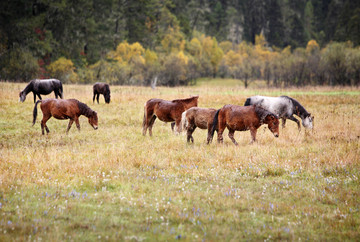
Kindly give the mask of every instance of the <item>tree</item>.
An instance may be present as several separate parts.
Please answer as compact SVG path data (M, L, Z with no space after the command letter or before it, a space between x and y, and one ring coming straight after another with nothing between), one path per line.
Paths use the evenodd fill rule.
M203 53L204 57L209 59L212 67L212 73L213 77L215 77L218 69L218 67L223 56L223 52L219 46L215 38L207 37L203 39L202 43Z
M78 81L78 77L76 73L74 72L75 68L73 62L69 59L63 58L65 57L60 57L59 59L52 63L48 66L48 70L51 77L59 79L65 83L77 83Z
M0 79L3 80L21 81L26 82L32 79L36 78L40 71L40 69L36 58L32 56L32 53L28 50L24 48L18 48L14 48L10 50L4 54L0 56Z

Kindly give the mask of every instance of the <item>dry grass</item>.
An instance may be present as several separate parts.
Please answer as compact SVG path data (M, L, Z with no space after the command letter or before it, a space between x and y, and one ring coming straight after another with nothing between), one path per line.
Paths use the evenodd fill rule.
M107 106L101 96L101 104L92 104L92 86L64 85L65 98L77 98L98 112L99 118L99 130L93 131L85 117L80 117L81 133L74 126L66 136L67 121L51 119L47 123L51 134L42 137L40 126L41 112L35 126L31 127L33 103L31 93L24 103L18 103L18 93L26 84L0 83L0 240L26 240L30 239L61 240L204 240L296 240L300 239L319 240L355 240L359 238L360 214L359 155L360 123L360 90L355 88L343 89L339 88L315 87L300 89L271 89L261 88L244 90L241 86L219 85L200 85L196 87L176 88L159 87L156 91L143 87L112 87L112 102ZM242 105L247 97L254 94L273 95L289 95L300 101L315 117L315 131L307 133L297 131L296 124L290 121L277 139L263 127L259 129L256 144L250 145L250 132L236 132L235 137L239 143L238 147L234 146L228 137L224 135L224 145L213 144L205 145L206 131L198 130L194 132L195 145L187 145L185 135L173 135L169 125L156 121L153 130L154 137L142 137L141 132L144 102L153 97L168 99L181 98L200 94L199 106L219 108L228 103Z

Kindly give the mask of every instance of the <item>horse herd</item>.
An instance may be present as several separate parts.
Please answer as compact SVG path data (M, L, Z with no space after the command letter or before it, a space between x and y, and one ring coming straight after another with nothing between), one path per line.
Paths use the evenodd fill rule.
M312 129L314 117L296 100L287 96L274 97L258 96L254 96L247 98L243 106L234 105L228 104L217 110L213 108L197 108L199 95L183 99L176 99L171 101L160 99L151 99L146 102L144 106L144 110L143 127L142 132L145 137L147 130L152 137L152 128L156 118L164 122L171 122L172 129L179 133L184 129L187 134L187 142L194 142L193 133L197 127L208 131L207 140L208 145L212 140L216 130L217 136L218 143L223 143L223 133L226 128L229 130L228 136L236 146L237 144L234 135L235 131L243 131L250 130L253 143L256 139L257 130L261 125L266 124L275 137L279 137L279 119L283 120L281 125L285 128L286 118L296 122L299 130L301 129L300 123L293 115L300 117L305 128ZM55 79L50 79L40 80L36 79L31 81L19 95L22 102L25 100L26 96L29 92L33 92L35 105L33 112L33 125L35 124L37 115L37 105L41 102L40 107L43 113L43 118L41 122L42 133L44 136L44 129L49 133L46 123L51 117L58 119L70 119L67 129L68 133L74 121L80 131L79 116L83 115L87 117L90 124L94 129L98 129L98 120L97 113L90 108L85 104L75 99L58 100L57 97L63 98L63 90L61 82ZM104 83L95 83L93 87L93 103L96 97L98 104L100 94L104 95L105 103L110 103L110 89L108 84ZM48 99L42 100L40 94L48 94L54 91L56 99ZM36 101L36 95L40 100Z

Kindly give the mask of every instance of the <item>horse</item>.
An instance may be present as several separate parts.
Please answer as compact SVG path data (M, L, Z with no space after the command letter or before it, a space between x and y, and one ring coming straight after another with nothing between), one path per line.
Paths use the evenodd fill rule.
M105 83L98 82L93 85L93 103L95 100L95 95L96 97L98 105L99 103L99 97L101 93L104 97L106 103L110 103L110 88L108 84L106 83Z
M240 106L228 104L224 106L220 109L216 111L214 118L212 127L210 135L210 142L212 139L215 131L217 128L218 136L218 142L223 144L223 133L226 127L228 128L229 132L228 136L236 146L238 144L234 138L235 131L243 131L250 130L251 135L252 139L251 143L255 142L256 138L257 129L263 124L267 124L269 129L274 135L275 137L279 137L279 121L278 116L260 107L254 105L252 106Z
M192 134L195 130L197 127L201 129L207 129L208 131L207 142L208 145L210 141L210 132L212 127L215 114L217 110L212 108L206 108L192 107L182 113L181 123L181 127L185 130L187 131L187 142L192 142L193 144L194 140Z
M177 132L181 132L181 116L184 111L192 107L197 106L199 96L194 96L189 98L183 99L176 99L171 101L160 99L151 99L146 102L144 106L143 131L143 134L145 137L147 129L149 129L149 135L152 136L152 127L154 123L156 118L164 122L175 122Z
M40 108L41 108L43 114L43 118L41 124L42 135L44 135L44 127L49 134L49 130L46 123L52 116L57 119L63 120L66 119L70 119L66 132L68 133L74 121L75 121L77 127L80 132L79 116L83 115L87 117L90 125L96 130L98 129L98 118L97 113L98 112L94 111L85 104L75 99L66 99L62 100L54 99L47 99L43 100L38 100L35 104L33 112L33 127L35 123L37 116L37 105L41 102Z
M25 88L24 90L19 93L20 101L20 102L24 102L26 98L26 96L29 92L33 92L34 100L34 104L36 101L36 94L41 101L42 99L40 95L40 94L45 95L49 95L53 90L56 98L58 98L58 95L62 100L63 98L63 87L61 81L60 81L56 79L33 79L35 80L31 80Z
M295 99L287 96L274 97L258 96L253 96L246 99L244 106L252 105L256 105L261 107L277 115L282 119L282 128L285 128L286 119L289 119L297 123L298 129L300 132L301 128L300 123L298 119L293 116L294 114L300 117L302 121L302 125L306 128L311 129L313 128L313 124L314 116L307 112L305 108Z

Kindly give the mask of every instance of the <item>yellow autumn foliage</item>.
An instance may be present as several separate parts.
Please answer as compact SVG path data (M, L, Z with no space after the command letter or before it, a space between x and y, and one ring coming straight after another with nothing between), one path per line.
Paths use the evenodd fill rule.
M75 68L73 63L71 60L64 57L60 57L59 59L49 65L47 69L49 73L52 78L57 78L66 83L67 82L75 83L78 82L78 77L76 73L74 72Z

